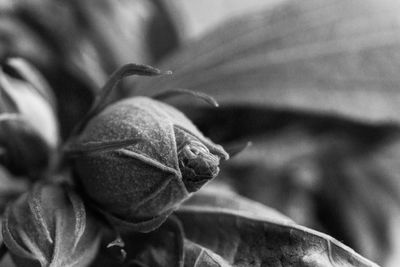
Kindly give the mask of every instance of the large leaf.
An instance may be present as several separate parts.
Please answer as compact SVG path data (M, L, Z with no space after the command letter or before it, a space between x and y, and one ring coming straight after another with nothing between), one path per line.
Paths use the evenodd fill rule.
M240 196L235 193L228 187L221 183L213 183L206 187L202 190L192 196L191 198L184 202L182 209L190 208L194 210L197 209L217 209L220 211L231 211L240 212L240 214L260 219L274 220L280 223L290 224L294 223L291 219L285 216L274 209L265 206L257 202Z
M172 88L186 88L209 93L214 96L223 104L246 104L304 110L312 112L334 114L374 122L399 121L399 82L396 76L400 69L399 60L399 38L400 26L398 20L400 2L393 0L352 0L348 1L336 0L308 0L304 1L287 1L271 10L255 13L222 26L196 43L165 61L162 67L174 70L174 75L143 82L139 86L146 95Z
M238 210L226 208L205 206L202 204L196 205L196 199L191 204L185 205L176 213L183 225L186 237L202 246L216 253L233 266L362 266L378 266L365 259L346 246L329 236L296 224L280 217L254 215ZM247 201L236 196L228 198L235 202ZM200 203L205 201L201 198L210 198L197 193Z
M323 231L341 240L369 258L388 266L397 266L398 258L398 235L394 233L398 230L400 212L399 201L400 194L399 179L399 137L390 133L390 129L386 130L346 123L335 124L331 119L326 123L315 123L314 127L304 122L280 128L276 132L272 130L256 135L254 133L247 136L242 132L242 140L252 139L253 145L226 163L220 176L241 194L275 208L288 215L299 223Z
M220 24L228 20L246 13L264 8L271 7L285 0L271 0L267 1L259 0L249 0L245 1L239 0L210 0L196 1L174 0L157 0L166 4L164 5L171 5L179 10L178 17L176 11L173 16L179 23L178 27L180 27L181 33L184 39L191 41L200 37L211 30L212 30Z

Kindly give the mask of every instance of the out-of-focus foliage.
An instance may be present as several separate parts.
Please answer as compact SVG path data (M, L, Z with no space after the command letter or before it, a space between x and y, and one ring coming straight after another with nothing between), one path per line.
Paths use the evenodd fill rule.
M179 98L170 101L181 107L210 138L229 147L251 141L254 145L226 164L222 177L240 193L280 210L300 223L330 233L370 258L388 266L396 266L399 243L395 234L398 224L400 201L398 166L400 162L397 155L399 111L399 83L397 77L400 67L397 60L400 49L398 16L400 12L399 2L393 0L375 1L308 0L304 1L285 1L273 8L242 17L220 26L197 42L164 61L162 65L174 71L174 76L143 81L139 85L141 94L147 95L173 88L185 88L211 94L220 102L220 109L205 108L201 103Z
M56 157L55 151L59 143L59 137L58 122L56 118L56 107L54 97L50 89L44 79L35 68L22 59L18 58L6 58L0 65L0 155L0 164L7 167L14 175L23 175L33 179L46 173L49 169L54 157Z
M174 71L173 78L163 77L153 80L147 80L139 86L142 94L151 94L155 91L180 87L211 93L222 104L232 104L268 106L342 115L360 120L377 122L399 120L398 105L397 74L400 67L397 58L398 54L400 25L397 18L400 8L400 3L394 0L372 1L354 0L350 1L332 0L309 0L305 1L286 1L272 9L252 14L223 25L186 49L171 57L161 65Z
M170 15L172 4L167 7L160 1L126 0L110 1L106 0L94 1L80 1L76 0L66 1L55 1L43 0L37 1L15 0L4 0L0 6L0 30L1 34L0 51L0 59L6 56L18 56L28 60L41 70L55 91L59 104L59 114L64 138L76 122L89 107L95 93L115 69L126 63L133 62L150 64L161 58L168 52L178 47L180 43L180 36L173 26L173 22Z
M240 0L206 0L198 1L176 0L158 0L171 8L168 9L176 12L173 17L177 28L184 42L192 42L197 40L220 24L228 20L263 9L271 8L286 0L271 0L267 1L261 0L248 0L244 1Z

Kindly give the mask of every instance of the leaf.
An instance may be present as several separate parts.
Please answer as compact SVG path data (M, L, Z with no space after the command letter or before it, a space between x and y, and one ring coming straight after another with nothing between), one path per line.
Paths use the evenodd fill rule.
M46 142L50 147L54 148L58 145L59 141L58 123L56 120L56 111L55 100L53 95L44 79L38 71L26 61L20 58L7 58L1 63L0 74L0 89L2 94L1 109L2 113L16 113L20 114L26 118L37 132ZM7 110L7 106L13 107Z
M211 251L189 240L185 240L185 267L196 267L201 266L214 267L212 266L219 267L227 267L232 266L223 259L218 255Z
M172 3L175 8L173 10L179 9L174 14L175 20L177 20L180 25L176 25L181 28L181 35L183 35L185 40L191 41L202 37L204 34L217 27L222 23L228 20L241 15L246 14L252 11L259 10L264 8L271 7L282 1L283 0L272 0L268 1L258 0L243 1L239 0L204 0L200 2L196 1L174 0L164 1L166 5Z
M262 11L232 21L220 27L197 42L172 56L160 66L174 71L174 76L142 81L138 86L141 94L150 95L174 88L185 88L210 94L223 106L236 104L269 107L305 111L321 114L331 114L373 123L392 122L399 122L399 84L397 76L400 67L397 57L399 46L399 25L397 21L399 7L399 2L393 0L375 1L353 0L349 1L331 0L318 1L314 0L286 1L270 10ZM186 101L174 102L193 107L198 103Z
M275 220L281 223L290 224L294 222L290 218L285 216L277 211L259 203L238 195L218 182L214 182L195 194L183 203L182 209L190 208L192 210L201 209L199 210L207 209L225 211L234 211L241 214L260 219Z
M124 64L135 62L145 64L150 64L165 56L169 52L177 47L181 42L179 33L171 13L177 10L171 2L167 4L162 1L133 1L121 0L112 3L105 1L88 1L82 2L78 1L74 3L76 10L81 18L88 34L92 41L96 43L98 49L102 52L101 59L111 67L106 71L109 75L116 68ZM109 27L102 27L107 24Z
M366 128L362 131L344 124L342 128L329 128L317 123L321 128L317 131L296 124L273 133L261 134L252 138L254 145L250 147L225 164L220 177L242 195L277 209L301 224L330 234L358 251L365 256L385 266L396 266L397 250L399 242L396 234L392 234L398 227L398 217L400 213L399 201L400 193L398 167L399 140L398 135L375 128Z
M24 0L16 1L5 0L1 5L0 26L1 43L0 48L0 58L7 56L19 56L29 61L42 72L51 85L57 98L59 115L61 122L63 138L67 136L72 128L87 110L93 100L94 94L104 83L107 77L117 68L124 64L133 62L150 64L164 56L179 45L181 41L170 13L173 8L173 3L167 6L158 1L136 1L122 0L110 2L106 1L70 1L57 3L53 1L43 0L33 2ZM118 91L114 98L122 97L123 91Z
M269 219L230 209L203 207L201 204L195 207L190 205L181 207L176 213L183 225L186 237L191 240L218 254L233 266L260 266L264 265L273 266L287 265L304 266L377 266L341 243L329 236L321 233L276 217ZM229 198L235 201L241 201L234 198Z

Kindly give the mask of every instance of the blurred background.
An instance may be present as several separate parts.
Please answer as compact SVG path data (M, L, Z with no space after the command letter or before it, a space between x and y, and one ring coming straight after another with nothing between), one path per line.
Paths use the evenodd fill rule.
M298 223L329 234L351 247L364 256L385 266L398 266L400 262L400 78L400 2L393 0L251 0L247 1L231 0L88 0L84 1L38 0L0 0L0 58L3 62L10 57L22 57L38 69L47 81L55 97L62 138L68 136L73 126L92 103L94 95L117 67L129 62L152 65L163 70L173 70L173 75L154 78L133 77L126 80L115 94L114 99L136 95L152 96L170 89L182 88L210 94L221 104L219 108L210 107L198 100L181 96L167 100L187 114L206 135L225 146L234 155L221 169L221 175L213 182L223 184L240 194L276 209L292 218Z

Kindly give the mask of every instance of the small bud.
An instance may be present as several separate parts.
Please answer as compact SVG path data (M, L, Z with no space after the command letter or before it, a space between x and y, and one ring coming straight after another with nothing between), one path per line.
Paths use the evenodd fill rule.
M135 97L120 101L108 107L99 114L90 120L75 144L75 150L80 156L75 159L75 166L80 182L89 196L101 210L105 211L120 220L130 223L130 229L144 232L151 231L158 227L179 204L188 197L190 193L195 191L218 174L220 159L227 159L228 155L221 146L215 144L203 136L192 123L180 112L174 108L164 103L144 97Z
M58 144L59 138L57 121L55 113L55 101L51 91L48 85L38 71L24 60L17 58L9 58L1 65L0 74L0 89L3 102L8 102L8 106L12 106L11 109L5 110L0 107L2 113L17 113L27 117L26 118L30 121L32 125L53 148Z
M100 235L99 228L93 219L89 216L81 199L71 188L63 187L59 185L52 185L36 184L30 192L24 194L13 203L8 206L3 221L3 227L2 231L5 245L7 246L13 260L17 266L52 266L56 267L69 266L88 266L96 255L100 240Z
M33 127L26 117L16 114L0 114L0 146L2 150L0 153L0 164L7 168L11 172L16 175L25 175L30 178L34 178L39 176L41 172L47 169L50 161L51 149L45 140Z
M33 173L37 174L44 170L48 167L51 156L51 152L57 147L59 140L58 127L55 112L55 107L52 94L44 80L36 70L26 62L21 59L11 58L2 63L0 67L0 146L3 151L0 156L0 163L9 168L14 174L30 176Z

